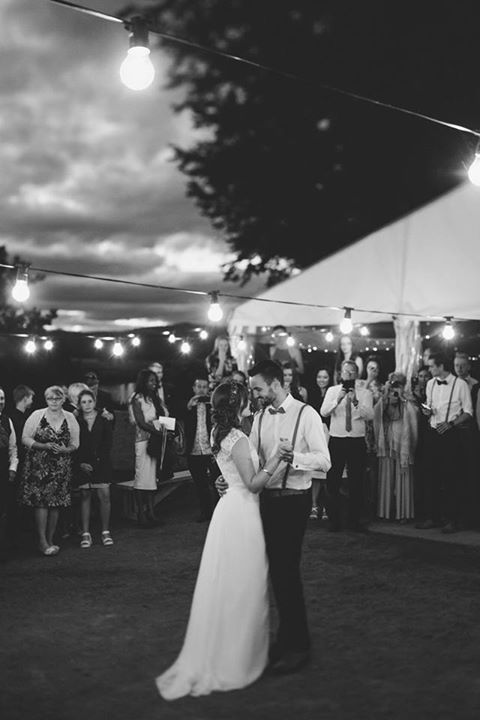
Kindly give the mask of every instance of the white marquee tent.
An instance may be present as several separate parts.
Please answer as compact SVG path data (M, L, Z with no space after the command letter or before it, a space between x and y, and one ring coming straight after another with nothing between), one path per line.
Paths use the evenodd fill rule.
M406 313L434 320L449 316L461 319L480 319L480 190L469 183L461 186L399 220L381 229L261 294L259 298L299 303L295 305L249 300L235 309L229 321L229 334L254 333L260 325L304 326L338 324L343 315L342 307L382 312L378 314L354 311L351 316L354 323L388 321L397 313ZM304 307L301 303L338 307L338 310Z

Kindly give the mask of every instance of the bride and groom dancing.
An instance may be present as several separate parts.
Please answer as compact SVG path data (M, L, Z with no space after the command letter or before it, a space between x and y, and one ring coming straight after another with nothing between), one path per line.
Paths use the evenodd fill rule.
M175 663L156 679L157 688L164 699L171 700L187 695L200 695L242 688L255 681L268 668L274 674L285 674L297 671L309 661L310 643L300 570L302 543L311 507L311 477L314 470L329 471L330 457L320 417L313 408L298 401L284 390L282 368L273 361L262 361L249 371L251 388L254 397L263 399L265 408L255 416L250 439L239 429L241 418L249 413L248 389L241 384L226 382L216 388L212 397L213 415L212 448L222 475L216 486L222 495L211 520L204 546L183 647ZM275 641L269 646L268 571L278 612L279 623Z

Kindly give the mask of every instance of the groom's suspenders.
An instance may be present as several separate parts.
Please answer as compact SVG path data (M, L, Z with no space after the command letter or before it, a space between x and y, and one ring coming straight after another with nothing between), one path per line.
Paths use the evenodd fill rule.
M292 449L294 449L299 427L301 415L307 405L303 403L297 415L297 416L292 439ZM257 453L260 459L262 457L261 446L261 428L264 414L266 409L264 408L261 412L259 419L258 434ZM290 468L290 464L288 464L286 469L284 475L282 482L282 490L286 488L287 479L289 474ZM265 458L262 459L265 461Z

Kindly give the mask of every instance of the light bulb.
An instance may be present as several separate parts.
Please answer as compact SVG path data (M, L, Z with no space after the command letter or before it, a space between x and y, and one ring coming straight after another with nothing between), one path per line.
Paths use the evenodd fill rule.
M29 354L34 354L36 351L36 344L34 340L31 339L26 342L25 347L25 351Z
M175 343L176 339L176 338L174 333L170 333L168 337L168 342L171 344Z
M94 341L94 345L95 349L102 349L104 344L102 340L98 338Z
M48 351L51 351L53 348L53 344L52 340L48 339L46 339L44 343L44 349Z
M334 338L333 333L329 331L329 332L326 333L325 338L326 342L330 343L331 342L332 342Z
M288 347L293 347L295 344L295 339L289 334L288 338L287 339L286 343Z
M155 76L155 70L150 58L150 51L148 47L142 46L133 46L128 49L127 55L120 67L120 77L123 84L128 88L137 91L144 90L152 84Z
M212 322L219 322L223 317L223 311L218 301L218 294L219 293L215 292L210 293L211 297L211 303L208 312L208 319Z
M116 341L113 346L112 352L115 357L119 357L123 355L124 353L124 348L122 344L118 341Z
M135 336L131 338L131 342L132 346L137 347L141 344L140 338L137 336Z
M473 161L468 171L468 177L472 184L476 186L480 186L480 153L477 152Z
M346 317L344 318L343 318L340 324L340 329L342 333L343 334L347 334L351 333L353 328L353 324L351 318Z
M443 338L446 340L450 340L454 338L455 336L455 331L453 327L450 322L447 322L444 327L442 333Z
M189 342L185 341L183 341L180 348L182 354L189 354L191 351L191 346Z
M239 352L245 352L247 349L247 344L243 337L244 336L241 336L238 343L237 348Z
M201 340L205 340L208 339L208 335L207 331L203 329L203 330L200 331L199 336Z
M30 296L30 291L28 283L28 266L24 265L20 265L17 269L17 273L15 285L13 287L11 292L12 298L18 302L25 302Z
M365 337L369 335L369 331L368 327L364 326L363 325L360 329L360 334Z

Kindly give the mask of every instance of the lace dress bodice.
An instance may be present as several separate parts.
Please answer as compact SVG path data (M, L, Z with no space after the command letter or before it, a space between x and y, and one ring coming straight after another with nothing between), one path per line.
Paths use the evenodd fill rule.
M234 446L239 439L246 436L240 429L233 428L221 443L220 450L216 457L216 462L220 469L222 474L230 488L234 488L244 489L249 492L244 483L237 469L232 457L231 453ZM258 471L259 462L257 453L249 442L250 452L255 471Z

